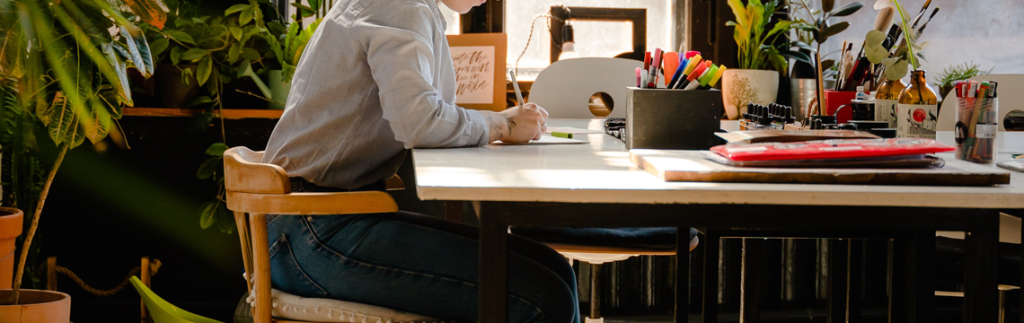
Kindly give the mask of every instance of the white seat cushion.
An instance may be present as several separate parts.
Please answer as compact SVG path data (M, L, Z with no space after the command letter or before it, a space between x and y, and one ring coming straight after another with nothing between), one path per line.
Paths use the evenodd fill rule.
M444 320L432 317L370 305L332 299L314 298L305 298L272 289L272 316L276 318L294 320L318 322L380 323L414 322L418 323L429 322L444 322Z

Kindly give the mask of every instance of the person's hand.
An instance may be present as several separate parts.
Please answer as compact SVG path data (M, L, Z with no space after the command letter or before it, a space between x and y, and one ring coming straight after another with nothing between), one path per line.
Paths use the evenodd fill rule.
M525 143L531 140L539 140L544 132L546 132L546 122L548 115L546 110L534 103L527 103L522 106L513 107L501 112L487 115L488 125L490 132L490 141L500 140L506 143Z

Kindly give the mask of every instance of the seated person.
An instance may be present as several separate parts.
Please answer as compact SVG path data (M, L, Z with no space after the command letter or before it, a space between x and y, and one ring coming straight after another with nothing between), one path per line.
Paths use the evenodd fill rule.
M438 8L439 2L462 14L487 0L338 0L314 33L296 69L285 110L270 139L262 162L283 166L291 178L294 192L384 190L384 180L395 174L409 148L483 146L497 140L517 143L541 138L548 112L532 103L498 112L467 110L455 105L456 82L452 59L444 31L446 22ZM474 227L419 214L400 212L389 214L344 215L308 217L268 215L273 288L304 297L335 298L447 319L474 321L478 319L478 230ZM571 267L562 256L542 244L519 237L509 237L509 322L579 323L575 278Z

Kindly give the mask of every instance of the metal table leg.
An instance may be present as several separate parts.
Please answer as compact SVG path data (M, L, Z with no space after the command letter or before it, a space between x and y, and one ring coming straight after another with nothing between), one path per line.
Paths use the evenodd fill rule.
M720 236L714 231L710 229L705 229L705 240L702 242L704 250L703 269L703 288L702 317L703 323L717 323L718 306L719 256Z
M508 256L507 242L509 225L496 221L495 216L481 215L480 226L480 287L479 312L480 322L493 323L503 323L507 321L508 313L508 262Z
M996 264L997 260L999 211L991 210L981 210L975 218L975 227L966 237L965 290L964 321L969 323L998 322L998 297Z
M689 238L690 226L679 226L677 229L676 264L675 297L675 322L680 323L684 323L688 321L689 266Z

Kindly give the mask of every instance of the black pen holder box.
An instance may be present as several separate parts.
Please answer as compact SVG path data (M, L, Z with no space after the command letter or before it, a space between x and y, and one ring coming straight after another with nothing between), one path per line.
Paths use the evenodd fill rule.
M644 89L629 86L627 90L626 117L626 130L625 141L627 149L659 149L704 150L724 142L714 134L721 129L720 119L724 113L722 92L714 89L708 90L690 90Z

